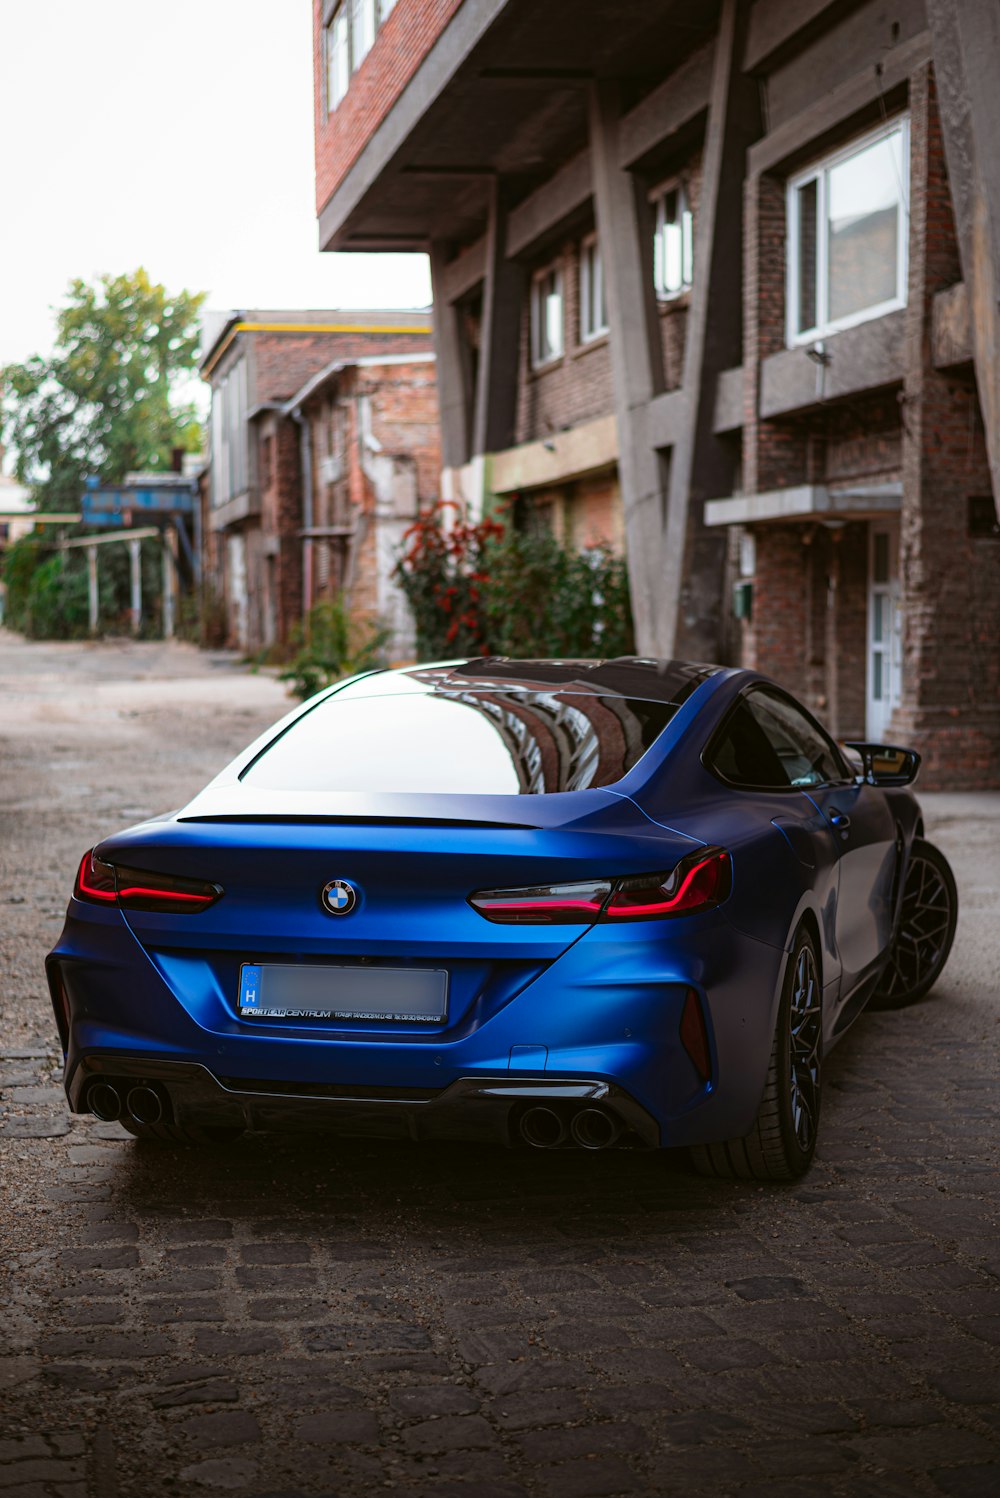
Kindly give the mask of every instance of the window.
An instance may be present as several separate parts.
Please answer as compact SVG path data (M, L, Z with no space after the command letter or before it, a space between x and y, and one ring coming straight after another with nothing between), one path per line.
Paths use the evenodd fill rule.
M599 246L595 236L584 241L581 248L580 269L580 342L588 342L604 334L608 329L602 261Z
M342 4L326 28L326 58L328 111L336 109L346 93L350 77L349 29L348 4Z
M394 8L397 0L343 0L333 8L325 27L326 87L328 112L334 111L346 95L352 74L357 70L373 46L377 32Z
M668 299L681 294L691 286L693 277L693 220L686 187L682 182L660 193L655 200L654 280L657 295L663 299Z
M563 352L563 291L561 270L556 265L536 274L532 286L531 309L531 351L532 365L537 368L561 356Z
M845 779L846 772L832 743L797 704L777 691L754 690L745 696L725 721L722 731L710 748L707 759L710 768L723 779L737 786L780 790L816 786Z
M908 123L905 117L790 180L788 187L788 343L810 340L905 305L908 202Z
M321 702L276 739L242 772L243 783L263 789L448 794L529 795L570 791L612 785L634 767L677 711L677 703L562 690L518 690L501 683L471 679L468 689L456 691L454 682L426 687L408 677L385 680L386 695L369 686L369 695L336 695Z
M247 365L245 357L240 359L213 389L212 404L212 498L214 506L222 504L248 487L247 434L246 420L247 404Z

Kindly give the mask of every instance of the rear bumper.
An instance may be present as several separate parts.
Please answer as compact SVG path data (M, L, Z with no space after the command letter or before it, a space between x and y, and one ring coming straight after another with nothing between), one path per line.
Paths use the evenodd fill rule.
M654 1118L622 1088L600 1079L533 1079L504 1077L463 1077L438 1090L292 1083L215 1076L205 1065L112 1054L84 1056L66 1083L72 1111L88 1111L88 1092L97 1081L115 1085L124 1103L130 1087L142 1083L153 1088L164 1100L165 1116L182 1125L216 1125L257 1129L323 1129L347 1135L418 1140L461 1139L512 1145L519 1140L519 1118L531 1107L546 1106L568 1120L581 1108L596 1107L620 1124L619 1144L656 1149L660 1144L660 1127Z

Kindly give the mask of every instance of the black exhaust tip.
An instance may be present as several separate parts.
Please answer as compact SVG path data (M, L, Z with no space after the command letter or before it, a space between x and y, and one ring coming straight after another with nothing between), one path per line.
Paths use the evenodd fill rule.
M151 1125L161 1122L164 1116L164 1108L161 1096L154 1088L146 1084L140 1084L129 1089L126 1099L126 1106L130 1117L138 1124Z
M571 1123L571 1132L574 1142L582 1148L590 1150L601 1150L609 1147L615 1143L622 1133L622 1126L613 1115L598 1108L585 1108L575 1114Z
M122 1110L122 1100L118 1088L110 1081L99 1080L92 1083L88 1089L86 1101L88 1109L101 1122L113 1122L120 1118Z
M520 1118L519 1127L522 1139L534 1148L550 1149L557 1147L564 1142L569 1135L565 1121L554 1109L541 1105L537 1105L527 1109Z

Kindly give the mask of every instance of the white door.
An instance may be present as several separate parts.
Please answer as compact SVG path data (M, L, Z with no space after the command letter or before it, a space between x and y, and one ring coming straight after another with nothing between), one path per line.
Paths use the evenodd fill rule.
M898 562L899 542L898 524L894 521L877 521L870 524L869 559L866 737L873 742L884 742L890 718L901 697L902 630Z

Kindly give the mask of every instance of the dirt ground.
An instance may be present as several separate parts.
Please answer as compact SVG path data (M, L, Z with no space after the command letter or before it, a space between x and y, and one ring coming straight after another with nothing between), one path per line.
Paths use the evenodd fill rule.
M866 1015L829 1061L820 1154L808 1179L787 1189L702 1182L676 1161L647 1156L530 1155L462 1146L416 1147L293 1136L252 1136L227 1149L176 1152L135 1144L116 1126L67 1115L60 1085L61 1060L43 975L81 853L106 833L182 803L289 704L276 680L246 671L230 656L159 644L30 645L0 630L0 1322L0 1498L147 1498L151 1494L234 1492L258 1498L396 1490L441 1498L638 1494L990 1496L1000 1490L1000 1260L997 1115L1000 1024L1000 795L924 797L929 832L955 863L963 907L954 956L933 997L906 1013Z

